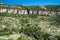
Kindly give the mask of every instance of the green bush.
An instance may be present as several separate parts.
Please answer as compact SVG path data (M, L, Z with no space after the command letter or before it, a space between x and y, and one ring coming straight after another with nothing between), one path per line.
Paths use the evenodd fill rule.
M12 31L9 30L5 28L6 29L0 30L0 36L2 36L12 34Z
M40 28L36 27L27 27L25 28L21 28L20 32L22 32L27 35L29 36L33 36L34 38L38 40L42 40L43 39L43 35Z

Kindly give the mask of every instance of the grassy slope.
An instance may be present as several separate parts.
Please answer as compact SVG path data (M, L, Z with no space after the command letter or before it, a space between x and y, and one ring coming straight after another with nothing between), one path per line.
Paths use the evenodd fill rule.
M37 27L40 28L41 31L45 33L52 34L52 35L59 35L58 31L60 30L60 28L57 27L58 26L52 25L51 23L54 21L51 21L52 20L51 17L47 17L47 16L39 16L39 15L29 15L27 14L27 15L19 15L19 14L7 14L7 13L0 13L0 37L1 35L11 35L11 34L21 33L21 32L27 35L29 34L31 36L29 33L25 33L25 32L28 32L27 30L29 30L31 27L33 28L33 27ZM25 32L21 31L22 29L21 28L28 28L28 29L25 31L25 29L23 29ZM5 32L4 30L6 30ZM1 32L1 31L3 31ZM4 33L2 34L2 33ZM28 27L29 27L29 28ZM31 30L32 30L32 29ZM35 30L35 29L34 29ZM8 32L8 33L7 32ZM6 34L5 34L6 33Z

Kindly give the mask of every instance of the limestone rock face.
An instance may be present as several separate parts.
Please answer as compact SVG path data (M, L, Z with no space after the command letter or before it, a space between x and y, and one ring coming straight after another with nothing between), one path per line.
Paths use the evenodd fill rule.
M1 14L2 13L7 12L7 9L0 9Z
M29 10L29 14L35 14L44 15L48 16L47 15L52 16L56 15L57 12L57 15L60 15L60 12L49 11L45 11L37 10L39 11L35 10ZM2 8L4 9L0 9L0 13L6 13L4 12L8 13L12 13L17 14L15 13L22 14L28 14L28 11L27 10L19 9L6 9Z

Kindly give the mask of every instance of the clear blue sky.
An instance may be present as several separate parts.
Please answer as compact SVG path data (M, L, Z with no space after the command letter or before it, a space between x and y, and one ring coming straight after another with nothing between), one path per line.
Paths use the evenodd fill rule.
M0 0L0 2L2 2L8 4L21 4L29 6L36 5L60 5L60 0Z

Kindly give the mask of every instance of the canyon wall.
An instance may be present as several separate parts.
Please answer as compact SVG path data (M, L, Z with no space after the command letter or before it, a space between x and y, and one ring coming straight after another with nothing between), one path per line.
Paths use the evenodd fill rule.
M0 9L0 13L10 13L17 14L15 13L21 14L34 14L45 15L52 16L56 15L60 15L60 10L59 12L49 11L44 11L38 10L40 11L35 10L31 10L27 11L27 10L15 9L6 9L2 8L4 9ZM30 13L28 13L28 12L29 12Z

